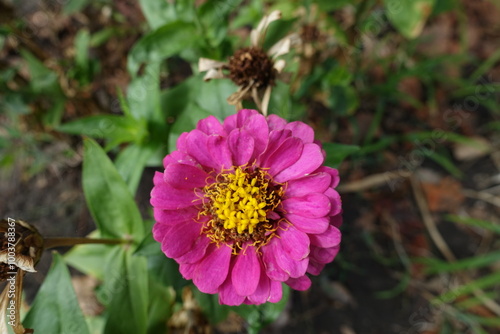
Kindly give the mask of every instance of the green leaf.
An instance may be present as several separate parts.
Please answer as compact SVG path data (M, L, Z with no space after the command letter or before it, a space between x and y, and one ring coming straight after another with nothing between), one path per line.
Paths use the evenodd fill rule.
M446 219L453 222L463 224L480 228L490 231L497 234L500 234L500 227L497 223L481 220L468 217L462 217L458 216L448 215Z
M133 79L130 83L127 89L127 95L128 109L133 117L138 120L145 119L149 121L157 121L161 119L160 94L159 80L160 70L160 66L159 62L153 62L144 67L144 74Z
M75 13L82 10L85 7L92 1L90 0L70 0L72 1L67 1L64 7L63 12L68 15L71 14Z
M89 137L106 139L110 142L106 145L106 151L117 146L122 143L131 142L140 142L144 137L146 133L145 125L145 121L138 121L132 118L115 115L96 115L86 117L67 123L63 124L57 128L57 130L65 133L77 135L84 135Z
M23 324L25 327L32 328L38 333L65 334L89 334L89 331L85 319L79 306L77 298L71 282L71 278L68 270L61 257L58 253L54 252L52 266L34 301L32 306L24 319Z
M156 149L150 145L141 145L131 144L120 152L115 161L115 167L126 183L129 189L131 194L135 194L142 175L147 162Z
M21 50L21 54L27 63L29 72L31 77L30 83L31 87L35 93L45 93L43 92L51 93L56 95L60 95L60 90L58 82L58 78L57 74L53 71L49 69L40 61L34 56L30 53L24 50Z
M133 47L129 54L128 61L128 70L131 75L135 76L140 66L144 63L159 62L167 58L179 53L195 44L199 37L196 32L196 28L193 24L180 21L168 23L162 26L141 38Z
M466 284L462 285L457 288L451 290L442 294L431 301L434 305L439 305L443 303L449 303L455 300L461 296L466 295L471 293L477 289L485 289L485 288L497 285L500 280L500 272L494 272L486 276L484 276Z
M104 289L101 293L104 293L110 300L107 310L107 316L104 333L123 334L145 334L147 329L148 286L148 275L145 257L133 256L130 251L122 248L117 248L117 254L108 260L112 261L108 266L108 270L107 277L111 279L105 284Z
M64 254L64 259L66 263L84 273L100 280L104 280L105 266L103 259L107 257L110 252L114 249L114 246L99 244L89 244L87 245L78 245L71 248L68 252ZM98 231L94 231L87 236L90 238L97 238L101 236Z
M166 1L157 1L143 0L139 0L140 7L149 25L153 30L158 28L167 23L176 20L176 12L174 4Z
M173 308L175 300L175 293L171 288L161 284L151 278L149 281L149 296L148 319L147 333L150 334L167 333L167 319L170 319L173 312Z
M88 207L103 237L131 238L138 243L142 239L144 232L143 222L139 211L133 197L128 189L126 184L117 171L113 164L104 151L97 143L90 139L84 140L84 156L82 178L83 188Z
M198 121L206 117L210 116L210 112L206 111L195 104L192 104L186 108L188 109L180 115L176 120L171 129L169 133L168 146L169 144L169 152L176 150L176 142L179 136L184 132L190 131L195 128Z
M435 0L384 0L384 3L387 10L387 17L398 31L407 38L411 39L419 36L422 31L426 21L432 12Z
M453 272L461 270L469 270L474 268L483 267L493 263L500 263L500 251L495 252L491 252L486 254L480 255L475 256L470 258L462 259L456 262L450 263L437 259L427 258L423 258L418 261L426 265L425 271L430 274L433 274L445 272Z
M354 154L360 150L360 146L329 143L323 143L323 148L326 153L325 165L335 168L338 168L342 162L344 160L350 155Z
M231 308L228 306L219 304L218 298L218 294L206 294L201 292L195 287L193 287L192 290L195 297L200 307L207 318L211 324L216 324L226 319L228 315Z
M267 303L259 305L243 305L231 308L234 311L244 318L245 318L249 325L249 333L259 333L263 328L276 320L279 316L285 307L287 302L290 295L290 288L286 285L282 283L283 289L283 296L281 300L276 303Z

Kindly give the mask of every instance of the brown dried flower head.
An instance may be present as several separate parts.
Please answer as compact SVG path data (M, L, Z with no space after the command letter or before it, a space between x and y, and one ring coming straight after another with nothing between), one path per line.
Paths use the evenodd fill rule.
M24 271L31 272L36 272L34 267L39 260L42 254L44 242L42 237L39 233L36 228L23 221L10 219L8 220L4 219L0 221L0 282L6 281L8 274L6 273L16 271L18 268Z

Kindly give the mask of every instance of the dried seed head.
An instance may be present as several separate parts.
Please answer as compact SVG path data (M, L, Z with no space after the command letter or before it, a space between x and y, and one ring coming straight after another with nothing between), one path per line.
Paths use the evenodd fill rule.
M274 81L276 76L276 72L273 61L260 47L246 47L236 51L234 55L229 58L229 76L231 80L241 87L247 87L252 81L255 88L266 87L270 85L274 85Z
M18 267L24 271L35 272L34 267L41 257L44 242L42 237L34 227L23 221L10 219L8 220L4 219L0 221L0 283L8 278L8 272L17 271Z

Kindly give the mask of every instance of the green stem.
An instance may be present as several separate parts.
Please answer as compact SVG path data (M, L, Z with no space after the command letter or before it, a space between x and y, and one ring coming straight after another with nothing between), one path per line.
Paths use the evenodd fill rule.
M82 244L109 244L109 245L126 243L126 240L118 239L102 239L80 238L74 238L57 237L53 238L44 238L44 245L45 249L53 248L55 247L72 246Z

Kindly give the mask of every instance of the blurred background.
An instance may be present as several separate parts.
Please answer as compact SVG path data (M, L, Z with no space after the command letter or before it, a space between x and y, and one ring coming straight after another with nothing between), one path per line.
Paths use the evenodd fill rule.
M291 51L284 55L288 80L275 82L268 111L291 120L304 120L316 130L316 138L324 143L328 164L339 168L344 212L343 241L339 256L314 280L311 290L292 293L283 313L264 330L269 333L336 333L342 334L401 333L500 333L500 107L500 2L496 0L366 0L268 1L224 0L175 1L165 0L40 0L18 1L0 0L0 214L31 222L45 236L84 236L96 229L84 199L81 183L82 135L97 139L116 162L118 171L126 179L144 217L151 218L149 199L153 173L161 167L161 158L172 149L179 134L192 128L196 121L214 112L220 119L236 110L224 100L239 88L228 79L204 83L197 67L200 56L226 62L237 49L249 45L250 32L264 15L278 8L284 17L271 25L262 46L266 50L283 37L295 33ZM201 311L187 324L175 311L167 324L172 333L245 333L245 320L233 313L218 323ZM104 311L93 292L99 281L72 269L74 285L84 314L92 316ZM38 266L38 272L25 277L26 304L31 303L52 261L46 254ZM243 102L244 107L256 107L251 100Z

